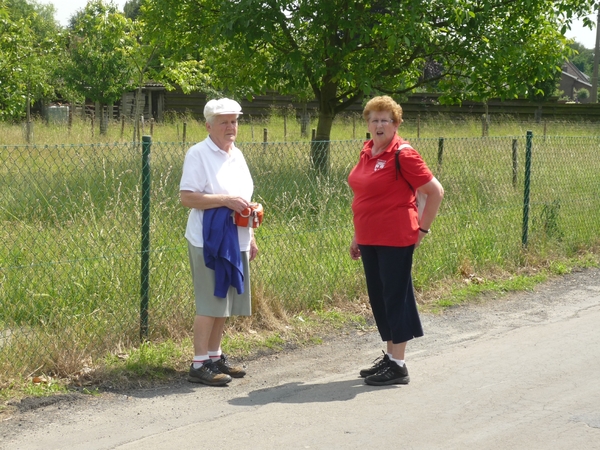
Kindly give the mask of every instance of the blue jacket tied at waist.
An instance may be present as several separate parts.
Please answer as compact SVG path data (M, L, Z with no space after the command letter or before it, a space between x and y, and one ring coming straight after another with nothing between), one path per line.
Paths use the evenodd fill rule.
M206 267L215 270L215 286L214 295L221 298L225 298L230 286L236 287L238 294L244 293L244 277L240 251L237 227L231 218L232 210L226 207L220 207L204 210L203 219L203 238L204 242L203 253Z

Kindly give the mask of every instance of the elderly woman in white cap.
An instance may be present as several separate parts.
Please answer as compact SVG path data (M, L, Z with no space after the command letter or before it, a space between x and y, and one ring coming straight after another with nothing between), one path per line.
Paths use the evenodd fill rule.
M226 318L233 315L251 315L251 305L249 261L253 260L258 252L252 228L236 227L231 218L232 211L241 212L249 206L253 192L253 181L243 155L235 145L238 128L238 116L242 113L240 105L234 100L222 98L208 101L204 109L208 138L192 147L186 153L180 185L180 197L182 205L190 209L185 235L188 242L189 257L193 281L196 309L194 324L194 349L195 353L188 377L189 381L214 386L225 385L235 378L242 378L246 372L240 367L232 366L220 349ZM210 254L215 245L220 249L218 254ZM227 265L230 269L218 270L223 264ZM213 262L212 268L207 267L209 260Z

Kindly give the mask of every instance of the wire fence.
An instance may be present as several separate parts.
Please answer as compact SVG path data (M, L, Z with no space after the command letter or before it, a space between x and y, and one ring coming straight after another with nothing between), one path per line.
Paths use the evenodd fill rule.
M460 114L429 114L409 113L404 115L400 131L403 136L418 138L461 138L467 136L496 137L524 135L530 129L536 137L555 136L569 137L598 136L600 124L592 118L564 119L523 120L507 114L490 114L486 121L484 116ZM0 122L0 146L8 144L42 144L47 145L78 144L82 142L99 144L107 142L127 142L137 135L134 131L134 122L126 118L116 121L109 121L106 134L100 134L98 122L77 117L70 126L66 123L47 122L43 120L34 120L28 124L15 124ZM318 116L313 114L306 122L284 110L273 110L269 116L255 117L246 114L240 117L236 143L274 142L290 144L310 140L318 125ZM151 135L153 141L168 142L195 141L206 134L205 123L188 114L170 114L164 121L156 122L152 119L141 123L141 134ZM364 121L360 113L336 114L331 132L331 140L361 139L365 136Z
M179 204L179 183L184 155L190 144L155 142L146 143L67 145L0 146L0 381L39 372L70 375L106 356L140 344L140 340L182 339L190 335L194 309L184 232L188 211ZM432 232L415 254L414 281L419 290L449 278L499 268L508 272L522 267L527 253L568 255L598 243L600 232L600 137L530 137L510 137L411 139L445 189L446 195ZM349 258L348 250L353 231L350 204L352 195L345 179L357 160L362 140L329 142L328 171L315 171L311 162L311 142L240 143L255 182L255 198L265 206L265 221L256 234L261 255L251 264L253 311L258 321L282 310L290 314L313 308L325 308L336 299L354 300L365 293L361 264Z

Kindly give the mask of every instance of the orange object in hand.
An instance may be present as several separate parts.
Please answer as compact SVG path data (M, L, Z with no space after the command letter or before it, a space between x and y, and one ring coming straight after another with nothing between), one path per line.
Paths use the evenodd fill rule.
M263 206L259 203L250 203L250 205L240 213L236 212L234 214L234 223L238 226L243 227L254 228L258 228L262 223L264 215Z

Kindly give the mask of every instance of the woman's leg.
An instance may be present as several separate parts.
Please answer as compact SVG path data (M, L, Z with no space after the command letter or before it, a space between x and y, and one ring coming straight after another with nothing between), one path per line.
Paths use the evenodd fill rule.
M394 345L392 341L387 341L387 353L392 356L393 359L398 360L405 360L405 351L407 343L406 341Z
M392 345L404 343L416 337L422 336L423 332L414 295L411 275L413 246L408 247L378 247L380 274L383 287L383 302L385 306L385 314L390 334L387 340L392 341ZM396 352L403 352L399 347Z
M212 330L209 338L208 345L208 351L215 352L220 349L226 321L226 317L219 317L214 319Z
M213 331L215 321L215 317L196 315L195 317L193 330L194 338L194 351L195 355L207 355L209 350L209 345Z
M196 355L207 355L209 351L218 351L221 345L222 338L226 321L226 317L212 317L196 315L195 317L193 330L194 332L194 350Z
M361 257L365 274L368 295L372 311L378 330L383 341L391 341L392 337L388 324L385 304L384 301L384 286L382 281L380 264L378 252L378 247L372 246L364 246L360 245Z

